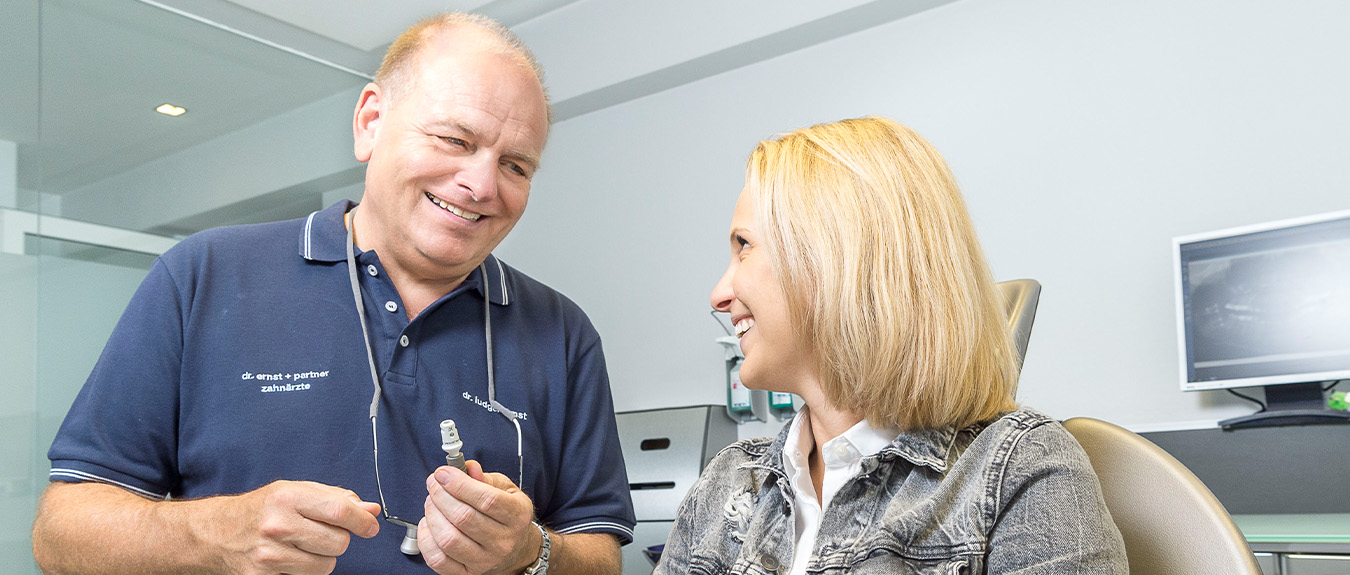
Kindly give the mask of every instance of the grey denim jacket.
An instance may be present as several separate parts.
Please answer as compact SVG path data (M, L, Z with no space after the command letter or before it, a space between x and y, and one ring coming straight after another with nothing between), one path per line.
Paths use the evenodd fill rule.
M951 429L904 432L878 454L864 458L861 472L844 485L824 512L808 574L1128 574L1124 545L1106 508L1097 479L1082 448L1057 421L1030 409L1004 413L999 419L957 431ZM742 440L724 449L711 461L682 503L655 574L753 574L786 573L794 553L793 495L781 463L787 425L777 437Z

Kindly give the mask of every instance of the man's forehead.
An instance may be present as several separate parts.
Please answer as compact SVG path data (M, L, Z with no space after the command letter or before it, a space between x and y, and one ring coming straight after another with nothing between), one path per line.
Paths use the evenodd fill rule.
M422 57L414 71L412 84L417 87L437 92L452 91L455 95L471 97L475 94L489 90L509 90L518 98L532 100L531 104L539 110L541 116L547 119L547 98L544 88L531 68L512 54L495 50L446 50L429 52ZM438 97L445 97L450 94L442 93Z
M458 25L427 32L429 36L425 38L417 53L417 66L435 65L438 61L477 58L495 58L503 60L532 78L543 93L542 80L529 58L496 34L470 25Z
M446 130L498 139L515 151L512 155L537 164L548 135L550 118L546 94L535 70L527 59L497 35L474 26L463 24L428 32L412 64L407 84L414 103L408 108L395 101L394 106L421 118L416 122L430 130Z
M531 71L517 65L509 55L492 52L448 52L426 55L415 69L410 82L411 93L420 94L424 105L470 105L489 109L497 102L509 103L510 117L528 123L538 123L541 129L546 131L548 119L547 105L543 91Z
M425 30L422 44L423 48L435 45L454 50L493 50L503 52L513 52L512 48L498 35L479 26L465 23L456 23Z

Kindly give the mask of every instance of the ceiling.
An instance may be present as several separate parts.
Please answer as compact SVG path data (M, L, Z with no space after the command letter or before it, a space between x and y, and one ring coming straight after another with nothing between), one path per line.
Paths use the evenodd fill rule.
M488 0L405 0L396 4L383 0L298 0L283 2L272 0L229 0L234 4L247 8L280 21L343 43L360 50L370 52L385 46L409 25L410 19L442 10L469 11L481 10ZM361 19L345 17L351 14L363 14Z
M4 53L18 56L6 59L0 72L22 81L7 84L0 96L17 105L0 107L0 139L19 142L19 187L59 196L155 158L238 129L340 91L360 86L372 75L386 46L400 31L424 15L449 7L484 10L498 4L517 19L550 10L571 0L512 0L508 2L413 0L394 2L375 0L167 0L163 2L132 0L6 0L0 19ZM189 113L173 119L153 110L164 102L186 107ZM286 53L273 45L288 47L303 54Z
M387 44L402 30L427 14L446 9L472 10L497 19L519 33L549 72L555 119L561 121L946 4L954 0L738 0L686 0L680 3L635 3L630 0L2 0L0 8L0 76L10 80L0 84L0 139L16 142L20 208L154 233L181 235L216 225L295 217L315 208L325 193L360 185L363 172L350 153L350 111L355 91L372 77ZM187 108L187 114L173 119L153 111L166 102ZM299 147L325 148L323 153L291 153Z
M46 1L42 10L40 113L42 136L40 144L20 149L20 185L54 194L65 193L147 161L231 131L363 82L361 78L304 60L220 30L196 23L164 10L137 2L92 0ZM155 108L166 102L187 108L188 113L175 118L156 113Z

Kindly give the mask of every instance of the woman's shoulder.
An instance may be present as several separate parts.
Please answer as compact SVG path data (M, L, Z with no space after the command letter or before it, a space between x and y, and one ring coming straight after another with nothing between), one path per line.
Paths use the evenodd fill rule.
M1001 414L998 418L963 429L958 435L956 445L961 446L959 458L986 468L996 476L1006 479L1037 470L1090 470L1089 460L1078 443L1059 421L1034 409L1024 407Z
M975 434L964 455L978 455L994 476L1005 482L1017 482L1048 474L1084 477L1092 475L1090 460L1077 441L1058 420L1033 409L1023 407L1003 414L998 418L981 426L966 429Z
M1074 445L1078 444L1059 421L1032 408L1021 407L1017 409L1002 413L996 419L966 428L963 432L974 436L976 441L1012 442L1017 443L1028 436L1042 440L1068 441Z
M1032 408L1023 406L1015 410L1003 412L995 419L983 425L986 428L1002 427L1012 430L1026 430L1048 425L1055 426L1059 422L1051 417Z
M743 464L762 460L774 447L775 437L756 437L738 440L724 447L712 458L706 467L707 469L722 468L736 468Z
M704 467L682 506L689 506L690 512L697 517L711 516L720 513L728 498L744 493L753 492L776 471L781 472L780 457L773 457L774 437L762 437L741 440L724 447Z

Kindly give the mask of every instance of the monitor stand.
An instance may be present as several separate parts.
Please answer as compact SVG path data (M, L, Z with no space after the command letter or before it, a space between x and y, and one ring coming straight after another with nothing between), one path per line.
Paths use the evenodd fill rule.
M1322 381L1302 383L1264 386L1267 408L1257 413L1219 421L1219 426L1225 430L1259 427L1340 423L1350 423L1350 412L1333 410L1326 408Z

